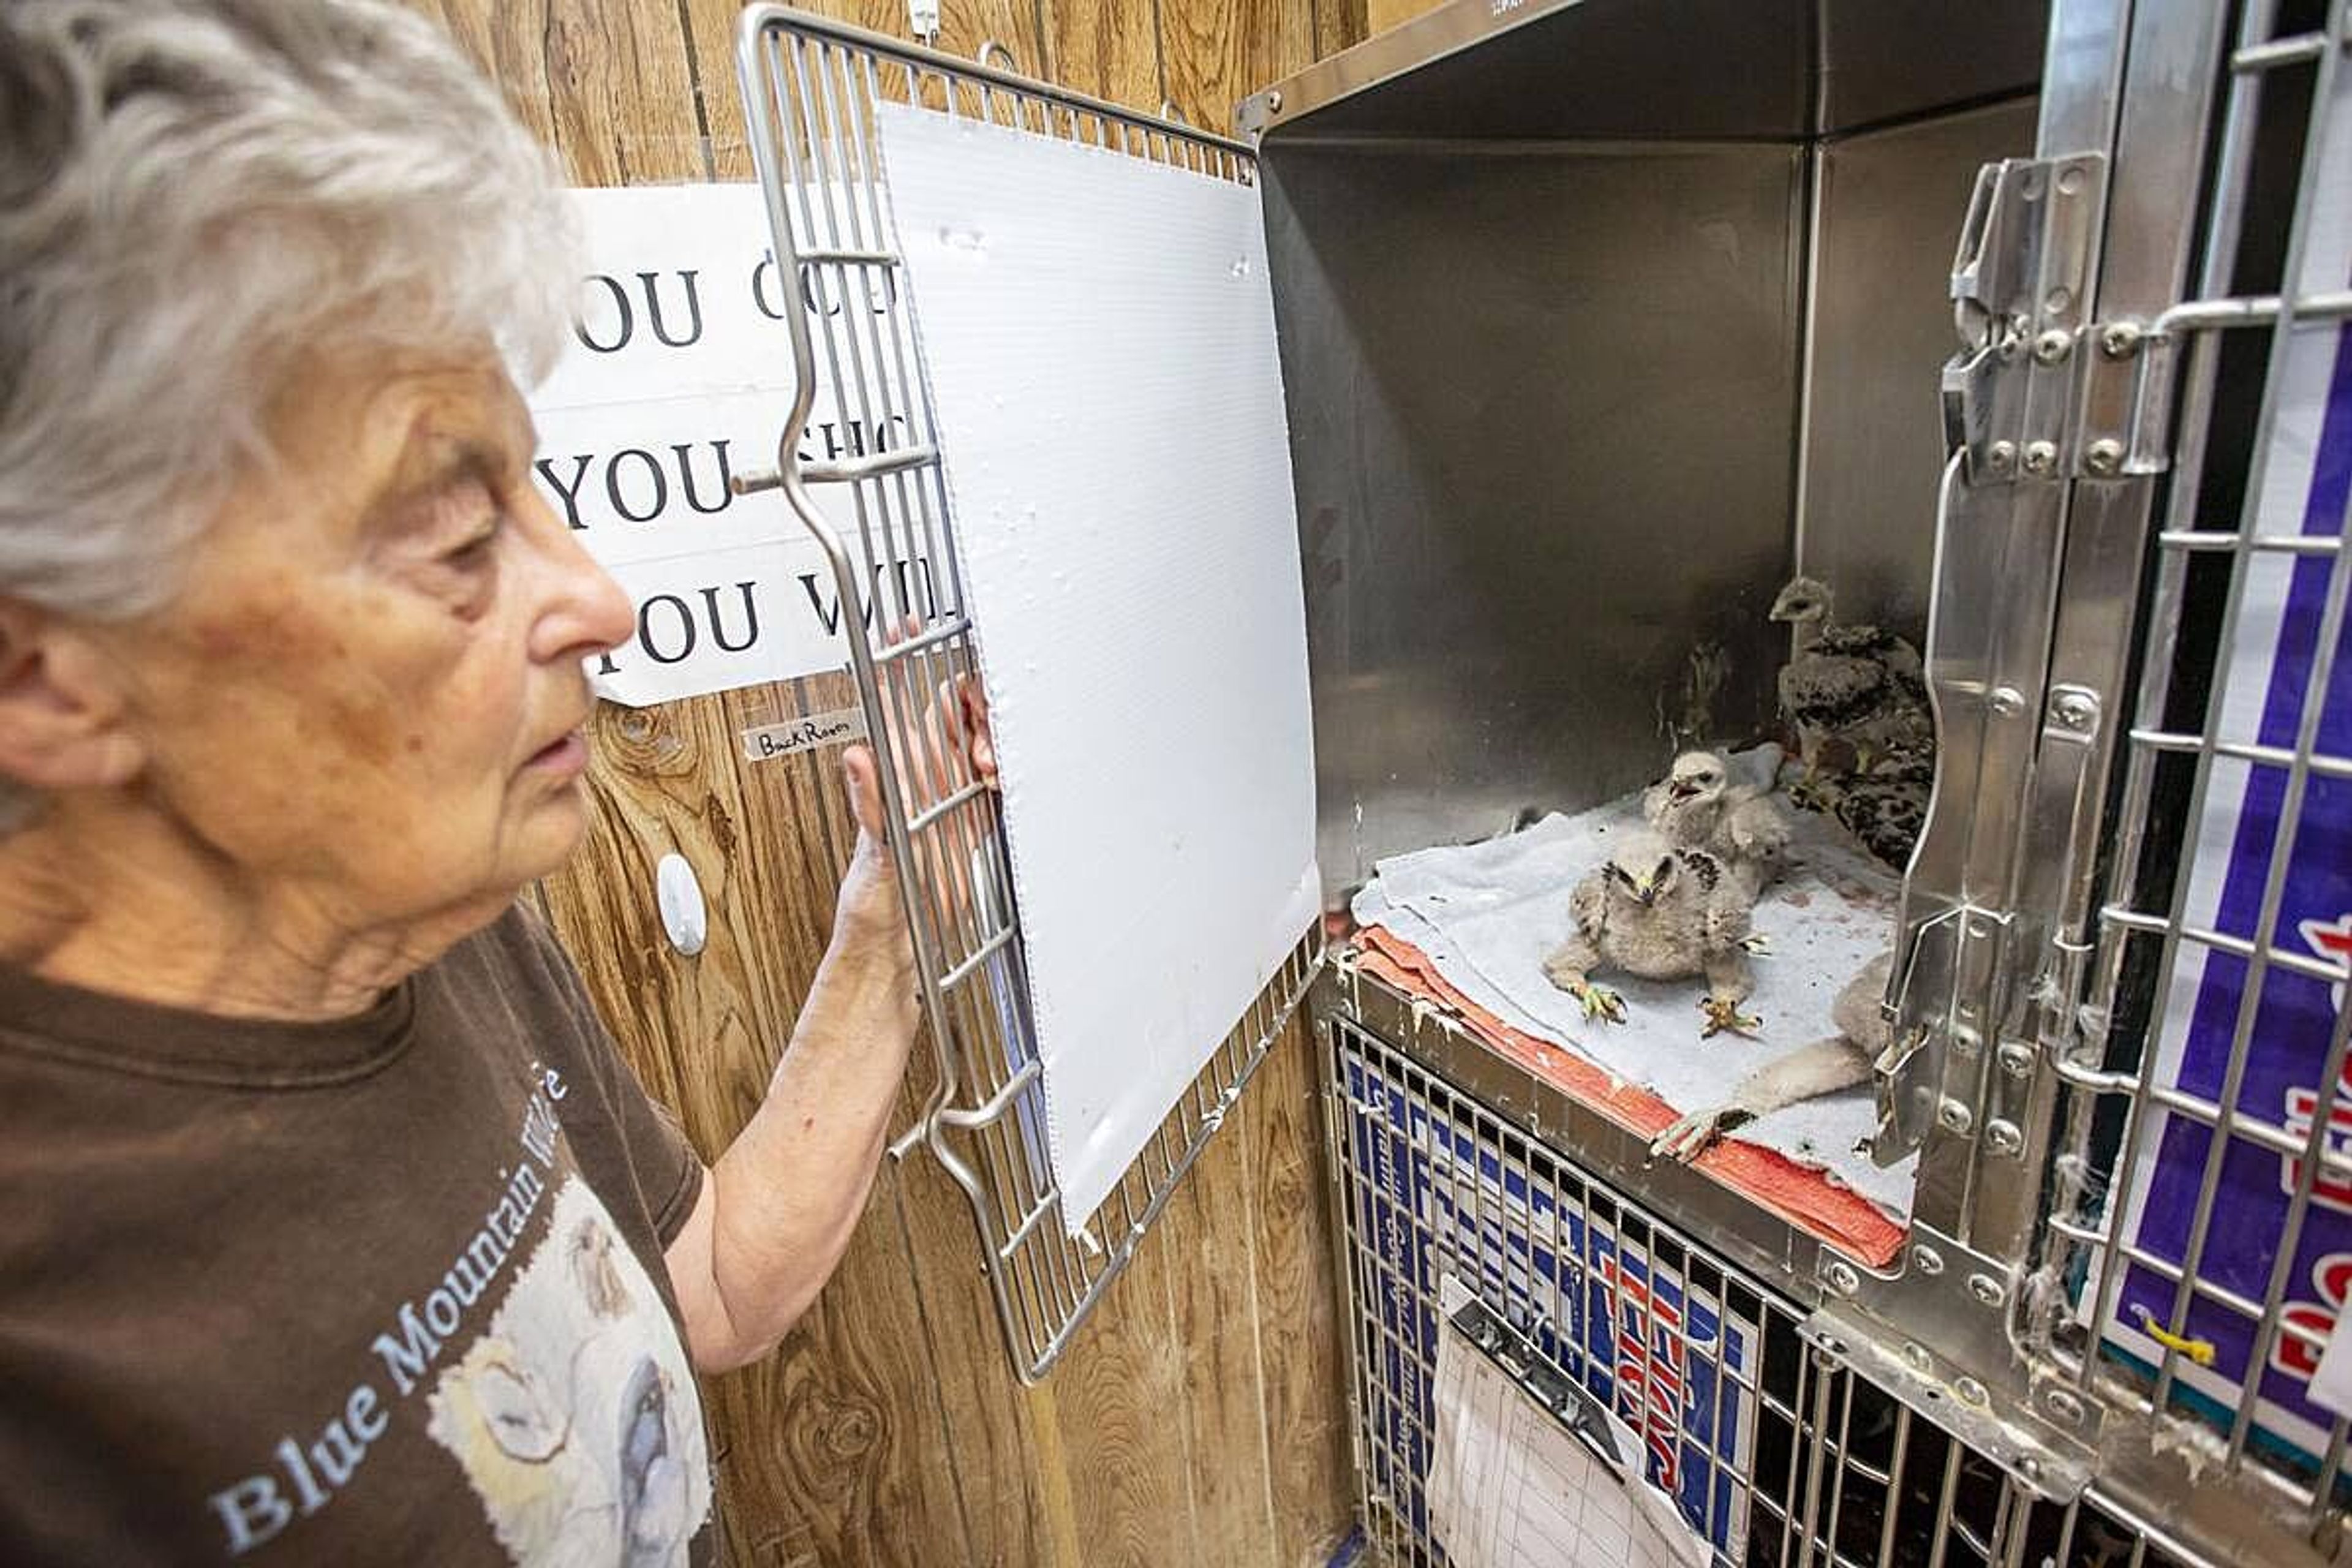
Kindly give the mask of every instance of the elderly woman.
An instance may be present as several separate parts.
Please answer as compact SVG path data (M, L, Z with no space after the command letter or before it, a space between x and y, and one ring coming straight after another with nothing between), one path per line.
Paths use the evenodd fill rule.
M762 1108L707 1169L619 1061L571 965L517 894L562 864L583 832L587 658L628 634L632 610L529 483L534 431L517 381L544 367L568 326L567 215L546 158L431 26L373 0L14 0L0 10L0 1562L705 1562L713 1554L711 1465L693 1374L761 1356L820 1289L862 1208L914 1027L910 959L867 753L845 764L861 834L825 959Z

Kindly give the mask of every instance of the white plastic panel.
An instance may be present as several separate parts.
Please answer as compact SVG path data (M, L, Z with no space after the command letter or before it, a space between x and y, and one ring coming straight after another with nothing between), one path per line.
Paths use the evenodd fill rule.
M1003 776L1003 810L1046 1090L1049 1142L1068 1227L1076 1235L1318 915L1312 754L1294 500L1258 196L1247 186L1055 139L883 103L875 111L914 309Z

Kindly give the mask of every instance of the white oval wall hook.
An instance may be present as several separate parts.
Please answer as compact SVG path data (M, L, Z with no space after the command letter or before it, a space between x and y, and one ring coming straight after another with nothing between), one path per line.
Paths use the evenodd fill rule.
M656 882L656 904L665 932L675 950L685 956L695 956L705 947L708 931L707 910L701 889L692 866L683 856L670 852L657 862Z

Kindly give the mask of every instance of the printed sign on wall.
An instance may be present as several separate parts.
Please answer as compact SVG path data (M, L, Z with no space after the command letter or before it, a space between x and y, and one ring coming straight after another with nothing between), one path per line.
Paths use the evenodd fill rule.
M756 184L715 184L575 191L589 257L577 328L562 359L530 399L541 438L534 477L548 503L629 593L637 613L632 640L589 664L598 694L633 707L842 668L844 616L829 561L776 490L739 498L729 488L734 475L773 468L794 387L786 310L806 310L821 345L825 319L892 310L896 286L880 268L868 297L841 299L830 268L789 279L772 258L765 205ZM862 456L908 439L902 421L845 418L835 405L820 352L817 399L800 436L799 455L816 460ZM901 586L918 611L929 607L929 563L912 551L906 559L875 563L886 607ZM845 537L856 539L856 516L845 489L824 487L817 501Z

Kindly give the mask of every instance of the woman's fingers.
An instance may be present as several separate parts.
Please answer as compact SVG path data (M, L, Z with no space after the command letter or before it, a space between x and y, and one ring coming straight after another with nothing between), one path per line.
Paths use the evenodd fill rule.
M864 744L852 744L845 750L843 766L852 810L860 829L878 845L887 840L886 819L877 761L872 750Z

